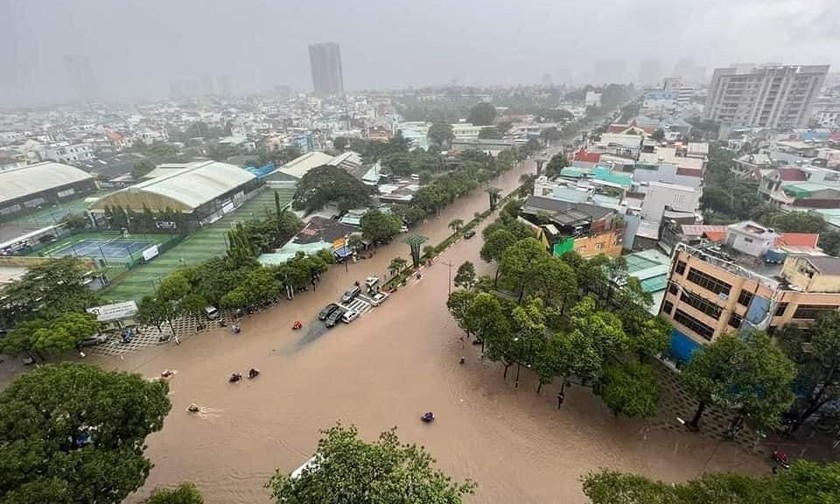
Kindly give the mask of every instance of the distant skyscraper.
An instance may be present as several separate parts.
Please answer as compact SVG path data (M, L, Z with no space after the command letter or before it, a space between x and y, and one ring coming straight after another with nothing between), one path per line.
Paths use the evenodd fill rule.
M340 50L339 45L335 43L322 43L320 44L314 44L309 46L309 52L314 91L315 95L320 97L337 96L344 96L344 89Z
M98 90L89 61L86 57L66 56L65 63L68 74L68 79L74 93L75 98L82 101L89 101L98 98Z
M790 128L801 128L807 126L812 105L820 90L830 66L786 66L768 65L745 70L734 67L715 69L709 88L704 112L705 118L734 125L785 129Z

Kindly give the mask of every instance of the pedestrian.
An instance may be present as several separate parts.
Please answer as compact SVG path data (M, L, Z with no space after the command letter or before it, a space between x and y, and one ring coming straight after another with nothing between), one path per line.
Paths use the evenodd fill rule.
M563 403L564 402L565 396L564 392L560 392L557 396L558 403L557 408L559 410Z
M460 359L459 364L462 364L462 366L465 362L465 357L462 356Z

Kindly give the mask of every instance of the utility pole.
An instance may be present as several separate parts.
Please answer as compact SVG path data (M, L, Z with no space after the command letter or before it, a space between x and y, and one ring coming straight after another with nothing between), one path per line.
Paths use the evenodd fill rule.
M447 266L448 266L448 296L451 295L452 276L451 271L454 264L450 261L451 262L443 262L441 263Z

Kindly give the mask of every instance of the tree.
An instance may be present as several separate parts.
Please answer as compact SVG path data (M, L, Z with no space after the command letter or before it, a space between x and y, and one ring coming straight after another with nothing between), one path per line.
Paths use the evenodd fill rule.
M496 116L496 109L490 104L486 102L477 104L471 108L468 115L467 122L477 126L488 126L493 124Z
M313 169L304 174L298 183L292 204L295 209L311 212L319 209L330 202L337 202L340 212L355 208L365 206L368 202L371 189L354 176L341 168L334 166L325 165Z
M464 223L463 219L453 219L448 225L448 226L453 232L458 233L461 229L463 227Z
M355 252L361 251L365 246L364 240L361 234L357 233L352 233L354 234L349 235L347 239L347 246Z
M427 237L416 234L410 234L404 239L404 243L409 244L412 262L414 268L418 268L420 265L421 252L421 248L422 244L429 240Z
M142 504L203 504L204 500L197 487L192 483L186 482L174 488L158 488L153 491L150 497L144 500Z
M714 405L732 410L737 414L731 428L738 427L746 417L762 428L778 426L781 414L789 408L793 399L792 384L795 373L794 365L774 343L762 332L754 331L742 336L727 334L718 337L710 344L698 350L682 373L682 378L688 390L699 402L695 415L688 425L692 428L697 429L702 415L707 405Z
M553 156L546 165L545 170L545 174L548 179L553 179L559 176L563 168L570 166L565 154L559 153Z
M478 292L457 289L451 292L447 300L447 306L454 319L458 322L459 327L469 334L470 333L469 324L467 313L469 308L472 304Z
M483 128L479 131L478 138L481 139L499 139L503 138L504 134L499 128L490 126L492 127L487 127Z
M828 311L818 315L813 326L805 331L788 325L783 329L778 340L783 351L797 366L796 389L804 392L794 405L790 432L794 432L806 421L826 404L840 398L840 312Z
M350 141L345 137L338 136L333 141L333 146L335 150L339 152L343 152L348 145Z
M144 456L146 436L162 428L164 418L171 408L168 396L168 384L163 381L149 381L137 374L108 372L91 365L63 363L46 365L22 375L0 394L0 501L26 503L44 502L59 503L87 502L104 503L119 503L144 483L153 464Z
M534 285L539 279L540 272L539 267L541 258L548 257L548 253L540 242L534 238L528 238L515 243L503 252L500 264L502 278L508 286L518 291L520 303L529 287Z
M400 257L394 257L389 264L388 269L391 275L391 276L395 276L405 269L408 263L406 260Z
M387 214L377 210L369 210L360 218L360 224L362 231L362 237L374 244L381 244L388 243L399 233L402 226L401 220L396 216L392 214Z
M448 145L452 138L453 138L452 127L448 122L433 122L430 127L427 135L429 140L440 146Z
M665 137L665 133L663 129L661 128L657 128L651 135L651 139L656 140L654 141L661 142Z
M501 198L501 194L502 190L498 188L494 187L490 187L485 190L488 194L489 200L489 207L490 211L495 211L498 203Z
M652 480L642 476L606 470L586 475L583 479L583 490L591 504L688 504L715 503L750 504L782 504L794 502L805 504L823 504L840 500L840 462L823 465L803 460L794 461L789 470L762 477L752 477L729 473L705 473L700 478L681 484L666 483Z
M380 504L393 503L416 504L427 503L460 504L464 495L472 494L476 486L473 482L453 483L450 477L432 467L435 461L425 449L416 445L401 443L394 429L381 433L377 441L368 443L359 438L358 431L354 426L344 427L340 424L322 431L323 436L318 443L315 467L304 469L300 477L294 478L278 470L267 485L273 500L279 504L309 504L313 503L332 504L354 503L363 504Z
M3 295L0 299L0 326L13 327L25 319L50 319L67 312L74 311L81 312L97 304L98 298L85 284L86 269L78 258L64 257L33 266L20 278L3 286Z
M140 179L156 168L155 163L148 159L142 159L137 161L133 164L132 171L132 177L136 180Z
M0 349L5 352L14 355L21 352L34 353L41 356L58 356L73 350L82 339L98 334L100 325L95 316L89 313L67 312L50 319L35 319L24 321L14 328L7 337L0 341Z
M601 375L597 380L593 389L595 393L599 395L615 416L621 416L649 418L657 415L660 393L660 387L653 368L648 364L636 362L625 363L617 362L605 366Z
M138 312L135 318L139 324L157 327L159 331L163 332L162 325L167 322L174 335L175 331L172 321L178 318L180 314L177 306L174 302L165 300L160 297L144 296L138 306Z
M477 280L475 268L472 262L466 261L460 265L454 278L454 283L456 287L462 287L470 291L474 287Z
M478 293L466 311L464 324L468 332L476 335L478 339L482 341L483 349L485 344L489 344L492 351L488 356L493 360L499 360L505 356L504 347L510 336L510 323L498 298L491 294L483 292Z

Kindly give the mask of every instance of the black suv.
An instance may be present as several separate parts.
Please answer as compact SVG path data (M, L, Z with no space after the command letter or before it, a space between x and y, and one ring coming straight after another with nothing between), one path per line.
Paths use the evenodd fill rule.
M323 308L319 313L318 318L320 321L324 321L340 307L336 303L330 303Z
M336 309L326 318L325 322L326 328L331 328L335 326L341 318L344 312L340 309Z

